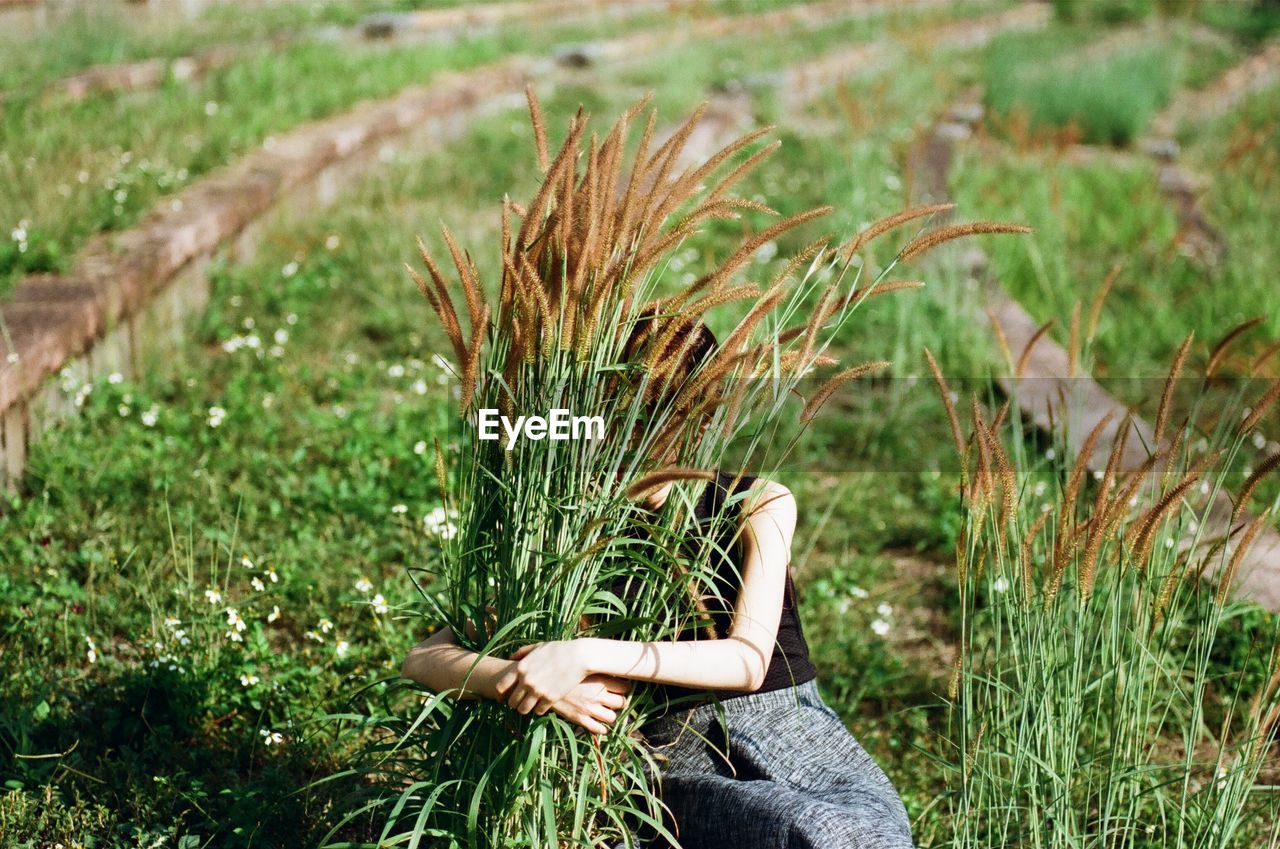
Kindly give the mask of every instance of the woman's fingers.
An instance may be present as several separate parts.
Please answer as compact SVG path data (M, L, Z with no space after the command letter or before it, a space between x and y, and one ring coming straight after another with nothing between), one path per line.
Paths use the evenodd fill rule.
M627 700L625 696L613 692L607 691L600 698L600 703L606 707L616 710L620 710L626 706Z
M539 699L534 709L534 713L540 716L546 714L553 707L553 703L551 701L544 699Z
M599 706L595 706L589 712L593 718L602 722L612 725L617 720L617 713L609 708Z
M510 660L518 661L534 649L538 647L538 643L523 646L519 648L510 656Z
M594 735L602 735L607 733L608 728L603 724L589 715L584 714L575 719L576 723Z
M521 702L517 710L521 715L527 715L536 707L540 700L536 694L532 693L528 693Z

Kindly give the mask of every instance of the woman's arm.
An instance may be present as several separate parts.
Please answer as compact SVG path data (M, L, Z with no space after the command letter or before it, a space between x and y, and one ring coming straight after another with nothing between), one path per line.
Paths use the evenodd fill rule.
M508 693L508 703L521 713L544 712L568 689L590 674L606 674L635 680L697 688L755 691L762 684L772 656L780 619L797 509L791 492L776 482L760 481L750 491L740 543L742 555L742 584L726 640L647 642L587 638L538 644L522 648L512 658L518 662L498 679L497 689Z
M458 646L450 628L446 626L410 650L403 663L401 675L417 682L436 692L449 692L459 698L482 697L500 701L501 695L497 686L499 680L516 665L511 661L481 655Z
M515 665L514 661L481 655L458 646L451 630L446 626L410 650L402 666L402 677L409 678L436 692L449 693L460 699L481 697L500 702L506 694L498 688L498 680ZM548 708L594 734L603 734L617 718L617 712L626 707L626 696L630 689L630 683L616 677L598 674L587 676Z

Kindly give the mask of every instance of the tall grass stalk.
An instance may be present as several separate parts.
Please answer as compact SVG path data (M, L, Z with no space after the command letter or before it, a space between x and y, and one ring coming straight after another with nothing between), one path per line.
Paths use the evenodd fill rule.
M1194 415L1172 426L1166 392L1162 446L1141 469L1122 473L1119 458L1126 442L1139 439L1125 421L1112 445L1106 471L1090 475L1084 463L1092 448L1106 449L1100 428L1084 440L1074 466L1062 468L1046 493L1033 462L1018 451L1008 454L999 431L973 403L970 433L958 447L966 457L963 496L967 517L956 553L963 640L952 679L947 746L940 756L952 774L947 798L955 824L954 845L966 847L1220 847L1270 845L1280 801L1259 777L1269 762L1273 774L1280 694L1280 644L1275 633L1252 648L1255 663L1225 668L1215 652L1226 625L1251 606L1229 598L1232 575L1252 537L1247 520L1233 521L1228 541L1221 532L1224 517L1212 507L1234 455L1247 435L1237 424L1199 430ZM1022 433L1016 406L1007 427ZM1066 451L1066 433L1059 431L1054 448ZM1224 585L1215 587L1202 573L1215 572Z

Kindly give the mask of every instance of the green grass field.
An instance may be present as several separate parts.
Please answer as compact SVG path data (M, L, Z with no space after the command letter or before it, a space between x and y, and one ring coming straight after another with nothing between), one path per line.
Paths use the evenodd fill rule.
M81 412L36 445L20 490L0 499L0 655L10 673L0 680L0 833L15 846L311 846L338 820L348 785L310 782L341 772L388 718L404 714L423 697L392 684L406 649L421 637L421 602L404 570L432 564L442 520L431 447L438 438L449 452L453 384L439 362L448 346L405 273L418 234L438 251L443 219L492 278L502 194L526 198L538 180L526 115L515 110L477 120L460 140L388 162L333 208L267 232L253 261L215 264L212 301L185 350L134 380L62 381ZM923 356L927 346L954 384L987 399L999 360L977 293L952 251L894 276L923 278L926 287L869 300L838 347L842 360L892 359L888 377L839 395L812 426L786 480L802 506L795 560L803 613L825 695L902 790L920 846L964 845L951 815L956 759L943 746L949 682L976 603L954 567L967 519L948 421ZM1177 219L1145 159L1069 163L1050 140L962 146L950 179L960 218L1025 221L1034 235L982 237L996 276L1040 320L1056 317L1061 342L1073 303L1088 304L1113 267L1120 267L1088 355L1099 374L1136 380L1127 401L1154 418L1162 373L1184 335L1195 330L1200 360L1216 338L1252 314L1266 315L1232 365L1241 371L1280 331L1273 309L1280 117L1274 85L1218 119L1182 129L1183 162L1208 176L1203 208L1226 242L1222 260L1209 266L1179 252ZM33 98L6 104L0 137L0 223L13 221L13 237L0 236L0 292L26 271L64 268L88 235L126 226L167 194L293 125L452 70L599 34L572 27L543 30L519 26L428 50L299 44L249 57L193 85L56 109ZM1033 102L1035 124L1065 132L1082 109L1101 123L1085 139L1126 143L1183 87L1201 85L1251 48L1240 40L1207 54L1177 24L1110 51L1067 84L1033 67L1029 83L1006 72L1051 52L1047 67L1066 67L1115 30L1081 21L966 49L909 51L887 68L857 77L798 110L780 93L756 95L754 120L777 123L782 150L740 189L787 214L827 201L836 207L824 226L844 237L907 204L906 152L916 133L956 98L984 83L996 114ZM605 122L640 93L651 90L665 124L729 82L911 28L909 21L874 19L839 23L785 40L771 32L667 49L642 62L564 77L543 99L555 135L581 103ZM165 36L118 31L100 46L84 32L0 72L54 77L90 62L185 51L209 38L286 30L302 21L349 23L365 6L333 2L247 20L212 17L205 31ZM1229 605L1206 658L1207 678L1258 690L1280 628L1277 618L1245 603ZM666 270L675 285L709 268L742 231L735 221L682 243ZM1035 436L1010 440L1021 470L1053 483L1020 494L1032 505L1053 499L1064 473ZM1277 449L1274 411L1229 467L1233 485ZM1119 77L1142 79L1171 62L1180 70L1101 106L1081 93ZM755 257L749 278L763 277L821 229L810 225ZM1227 846L1276 846L1262 791L1255 818ZM1192 593L1178 618L1177 646L1189 645L1212 606ZM883 266L912 234L908 231L860 261ZM1216 726L1234 727L1217 690L1204 697ZM636 16L609 36L658 26L659 18ZM973 5L927 15L932 22L978 13ZM1112 846L1104 834L1047 846ZM1155 846L1138 830L1113 845ZM1276 490L1263 486L1254 506L1274 504Z

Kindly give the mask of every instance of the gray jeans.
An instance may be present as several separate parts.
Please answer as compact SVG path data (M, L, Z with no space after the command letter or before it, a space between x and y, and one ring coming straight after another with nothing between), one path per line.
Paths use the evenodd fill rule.
M886 775L849 732L837 715L821 699L815 681L789 688L746 695L672 714L645 726L645 737L660 766L659 791L674 820L674 829L683 849L912 849L909 821L903 803Z

